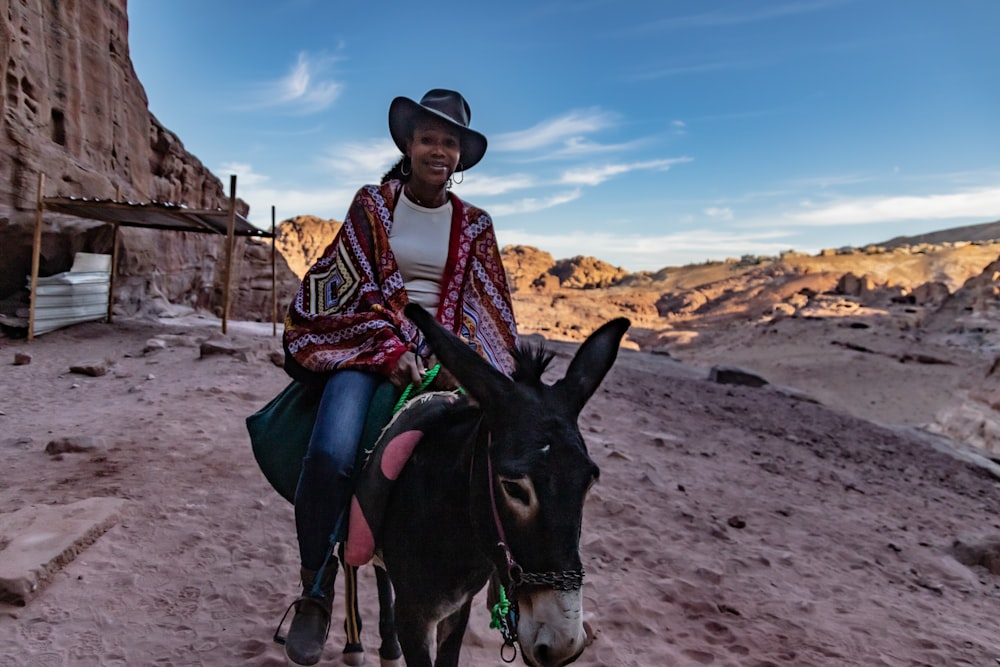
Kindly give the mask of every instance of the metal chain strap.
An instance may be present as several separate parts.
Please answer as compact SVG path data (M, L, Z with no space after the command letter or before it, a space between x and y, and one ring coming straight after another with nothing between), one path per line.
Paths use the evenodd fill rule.
M538 585L562 591L568 591L577 590L583 586L584 572L581 568L581 570L557 572L548 572L540 573L522 572L520 578L520 584Z

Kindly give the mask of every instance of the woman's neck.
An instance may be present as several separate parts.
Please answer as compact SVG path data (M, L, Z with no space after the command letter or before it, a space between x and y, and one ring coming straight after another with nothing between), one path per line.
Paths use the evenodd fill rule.
M406 196L412 201L418 205L427 208L437 208L443 205L447 202L447 188L443 186L429 185L431 186L417 184L409 182L404 185Z

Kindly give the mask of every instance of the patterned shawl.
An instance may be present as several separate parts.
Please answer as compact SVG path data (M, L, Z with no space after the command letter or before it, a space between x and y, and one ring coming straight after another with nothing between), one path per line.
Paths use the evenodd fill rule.
M387 376L405 351L413 350L426 357L430 353L417 327L401 313L408 300L401 275L389 241L395 197L402 185L396 180L380 185L367 185L356 193L340 232L318 261L309 269L287 311L283 341L287 352L304 368L319 373L348 368L364 370ZM514 368L509 351L516 342L516 327L510 295L490 216L484 210L468 205L449 192L453 211L447 262L442 278L437 320L461 338L499 370L509 375Z

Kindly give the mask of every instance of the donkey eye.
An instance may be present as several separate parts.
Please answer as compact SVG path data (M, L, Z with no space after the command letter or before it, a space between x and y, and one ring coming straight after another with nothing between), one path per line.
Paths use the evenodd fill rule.
M506 479L501 481L501 485L506 495L513 500L525 506L530 506L532 498L531 491L526 482L519 480L510 480Z

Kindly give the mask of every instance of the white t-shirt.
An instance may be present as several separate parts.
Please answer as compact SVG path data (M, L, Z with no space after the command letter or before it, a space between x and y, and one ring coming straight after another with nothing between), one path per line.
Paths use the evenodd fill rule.
M435 315L440 301L441 282L448 255L452 214L452 205L450 200L440 207L428 208L418 205L407 197L403 188L399 202L393 213L393 223L389 239L410 301L416 302Z

